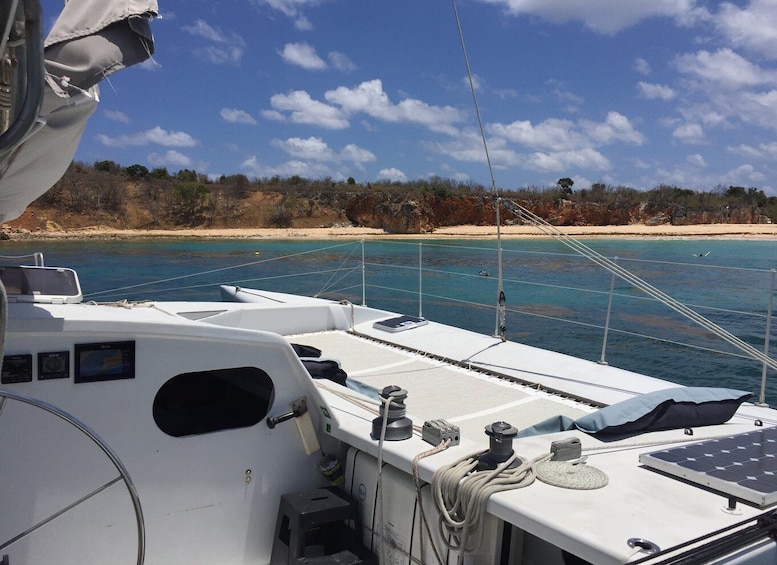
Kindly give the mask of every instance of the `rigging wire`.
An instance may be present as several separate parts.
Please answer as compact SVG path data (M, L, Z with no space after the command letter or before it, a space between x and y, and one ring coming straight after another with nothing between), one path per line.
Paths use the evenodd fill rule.
M505 307L506 299L504 291L502 275L502 251L500 205L501 199L497 189L484 128L479 108L474 82L468 57L461 24L455 0L451 0L466 69L469 84L482 140L491 183L491 188L494 204L496 217L498 270L497 287L497 299L495 329L494 334L504 342L506 338L506 326Z
M352 242L348 242L315 249L308 250L290 254L283 256L249 262L231 266L214 269L152 281L88 293L89 297L107 294L113 294L119 291L127 290L161 284L225 271L261 264L278 260L284 260L289 258L301 256L355 244Z
M679 301L653 286L621 266L587 246L575 238L568 235L529 210L513 201L508 200L504 202L505 207L521 219L530 223L610 272L656 299L671 309L689 319L745 353L751 358L760 361L773 369L777 370L777 361L716 324Z

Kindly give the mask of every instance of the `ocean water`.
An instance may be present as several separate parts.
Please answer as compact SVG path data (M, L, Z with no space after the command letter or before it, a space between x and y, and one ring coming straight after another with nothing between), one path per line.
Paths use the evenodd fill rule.
M219 283L343 299L453 324L489 334L495 333L498 271L496 240L313 240L166 240L48 241L0 241L0 255L17 256L43 251L46 265L77 269L86 300L219 300ZM576 254L558 241L543 239L505 239L501 245L508 339L596 361L603 359L611 365L690 385L732 387L760 394L762 364L742 357L740 352L704 329ZM777 261L777 241L722 239L595 239L582 242L763 352L770 298ZM767 370L766 402L777 404L777 372ZM770 338L769 353L777 357L777 339ZM772 324L771 336L777 333L777 323ZM604 354L605 324L608 328Z

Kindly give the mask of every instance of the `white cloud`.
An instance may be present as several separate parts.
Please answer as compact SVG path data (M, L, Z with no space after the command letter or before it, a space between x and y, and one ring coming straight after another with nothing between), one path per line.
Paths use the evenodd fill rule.
M703 144L707 142L701 125L694 123L686 123L676 128L672 133L672 137L682 143L689 144Z
M666 85L657 84L640 81L637 86L640 96L647 99L660 99L666 101L671 100L676 97L676 92L670 87Z
M261 164L255 155L241 163L241 169L251 176L260 177L269 177L277 175L284 177L296 175L307 178L339 177L325 164L318 162L308 162L297 160L291 160L276 166L269 166Z
M379 171L377 175L377 180L388 180L392 182L406 182L407 178L404 172L396 168L384 168Z
M336 69L340 71L347 72L353 71L358 68L350 59L347 55L336 51L328 53L328 58L331 65Z
M482 140L479 133L474 130L466 130L450 141L426 143L426 145L430 150L450 157L458 161L480 163L486 162ZM510 166L517 166L521 164L521 156L507 146L506 140L497 136L488 140L489 157L494 168L502 168Z
M127 115L120 111L110 110L104 110L103 113L108 119L124 123L129 124L131 120Z
M237 34L233 32L225 32L218 28L212 26L203 20L197 20L193 25L183 26L183 30L214 44L212 45L205 45L192 50L198 57L215 64L239 64L245 49L245 41Z
M754 183L762 183L766 178L766 176L758 171L751 164L743 164L725 173L722 179L722 183L726 185L750 185Z
M595 2L582 2L578 0L480 0L484 2L503 6L506 12L512 15L519 16L525 15L538 17L553 23L564 23L577 20L593 31L606 34L614 34L649 18L660 17L670 18L680 23L687 22L695 17L694 0L656 0L649 2L641 0L599 0Z
M610 161L595 149L591 148L583 148L578 150L549 153L537 152L529 155L523 166L535 171L546 172L562 172L574 167L589 170L609 170L612 166Z
M749 87L773 83L777 83L777 72L770 70L765 70L754 64L728 48L723 48L713 53L703 50L693 54L686 54L676 57L674 63L677 69L682 73L721 87L736 88Z
M306 91L295 91L288 94L276 94L271 97L271 104L275 113L262 112L264 117L271 119L287 119L294 123L298 123L315 125L329 129L343 129L349 127L349 122L344 112L337 108L312 99Z
M340 159L344 161L350 161L356 163L362 163L373 162L377 159L375 155L368 150L361 148L354 144L347 144L340 153Z
M348 114L363 113L380 120L388 122L400 122L413 123L425 126L434 131L452 134L458 133L453 124L463 120L462 114L456 109L450 106L433 106L417 99L407 98L396 104L391 102L387 94L383 91L381 79L363 82L353 89L342 87L325 92L325 97L330 103L337 104Z
M361 168L364 163L373 162L378 160L373 153L354 144L347 144L338 154L319 137L310 137L306 139L294 137L284 140L275 139L270 142L295 159L311 161L337 163L350 162Z
M646 140L643 134L636 130L627 118L618 112L609 111L604 122L595 122L587 120L580 120L580 125L584 134L597 145L614 143L616 141L638 145L642 145Z
M309 6L314 6L320 3L320 0L251 0L252 3L258 6L267 6L282 13L284 15L294 20L295 27L300 30L308 30L312 29L312 25L307 17L303 14L302 9Z
M626 117L617 112L610 111L604 122L595 122L587 120L574 121L552 118L535 125L528 121L517 121L510 124L489 124L487 128L489 132L510 141L533 149L548 150L555 152L579 150L612 143L617 141L639 145L645 142L645 137L635 129Z
M261 114L265 119L273 121L285 121L285 117L283 113L275 110L261 110Z
M755 147L744 144L734 147L730 146L725 149L730 153L750 157L769 159L777 159L777 142L773 142L769 143L762 143Z
M650 75L652 71L650 64L646 60L642 58L637 58L634 62L633 67L636 72L644 76Z
M323 70L327 68L327 63L317 55L314 48L308 44L304 43L287 43L281 53L281 57L285 62L310 70Z
M226 42L223 32L211 26L203 20L198 20L192 25L184 26L181 28L192 34L214 42Z
M229 108L222 108L220 115L224 120L230 123L239 123L251 125L256 125L257 121L248 113L242 110Z
M304 91L295 91L288 94L277 94L271 97L272 112L266 110L261 113L265 118L273 120L288 120L295 123L303 123L316 125L330 129L343 129L349 126L348 116L355 114L362 113L379 120L394 123L398 122L422 125L433 131L454 135L459 131L452 125L462 120L463 116L458 110L450 106L433 106L417 99L407 98L396 104L390 101L388 95L383 91L381 80L376 80L363 82L354 88L341 87L326 92L324 97L330 104L314 100Z
M158 126L153 128L133 135L124 135L116 137L110 137L101 133L96 137L104 146L114 147L140 146L154 144L173 147L192 147L198 145L198 141L185 132L177 131L167 131Z
M708 166L702 155L698 154L689 155L686 159L686 162L693 166L701 168L705 168Z
M168 166L189 167L192 162L186 155L174 150L168 150L165 154L151 153L148 157L148 162L157 167Z
M735 46L769 59L777 59L777 8L773 0L751 0L747 6L740 7L730 3L722 3L719 13L714 16L715 24L719 31Z
M311 137L304 139L294 137L284 140L273 139L271 143L293 157L300 159L319 161L332 161L334 157L334 153L322 139L318 137Z

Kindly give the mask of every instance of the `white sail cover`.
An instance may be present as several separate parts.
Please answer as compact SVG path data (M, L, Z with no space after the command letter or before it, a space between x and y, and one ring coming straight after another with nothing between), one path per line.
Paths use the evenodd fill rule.
M0 222L19 217L29 203L49 189L64 173L72 160L89 116L93 113L99 100L98 82L119 70L148 59L153 54L154 46L149 21L158 14L157 0L70 0L65 6L44 43L44 61L46 72L46 84L38 127L0 164Z

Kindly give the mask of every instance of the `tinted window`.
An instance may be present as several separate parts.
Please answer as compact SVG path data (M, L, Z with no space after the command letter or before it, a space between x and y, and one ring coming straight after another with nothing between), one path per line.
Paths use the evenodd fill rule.
M266 417L274 398L274 389L272 381L267 373L260 369L252 367L242 367L180 374L167 381L156 394L153 407L153 417L158 427L167 434L176 437L201 434L222 430L252 426Z

